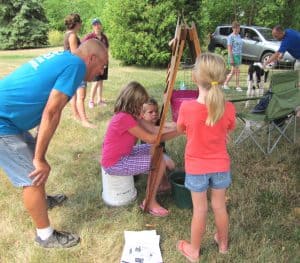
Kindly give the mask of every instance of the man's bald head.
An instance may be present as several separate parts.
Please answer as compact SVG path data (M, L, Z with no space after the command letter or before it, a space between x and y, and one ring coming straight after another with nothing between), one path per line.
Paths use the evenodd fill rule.
M91 39L82 43L74 53L74 54L78 56L85 62L87 69L86 75L85 78L86 81L91 81L98 75L102 75L105 67L107 66L108 62L108 53L107 49L101 41L95 39Z
M281 41L283 38L285 34L284 29L279 25L275 26L272 30L272 34L275 39Z

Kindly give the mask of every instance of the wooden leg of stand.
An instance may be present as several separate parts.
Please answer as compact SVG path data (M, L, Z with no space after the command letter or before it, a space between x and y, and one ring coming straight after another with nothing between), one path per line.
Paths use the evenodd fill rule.
M151 169L148 176L147 183L146 195L145 199L144 210L146 212L148 212L149 208L149 204L151 199L152 199L154 194L157 194L153 192L156 187L160 183L158 180L158 172L160 165L161 161L163 161L163 147L161 146L157 146L155 149L152 159L151 164Z

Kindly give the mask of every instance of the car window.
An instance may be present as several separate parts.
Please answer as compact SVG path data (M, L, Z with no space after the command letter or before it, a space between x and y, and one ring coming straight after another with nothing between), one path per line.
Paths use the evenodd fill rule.
M259 40L259 36L258 35L254 30L247 28L244 29L244 33L243 37L244 39L253 40Z
M224 35L227 36L231 34L232 32L232 28L230 27L221 27L220 30L220 35Z
M263 36L266 40L271 41L277 41L273 38L272 34L272 30L267 28L259 28L261 29L257 29Z

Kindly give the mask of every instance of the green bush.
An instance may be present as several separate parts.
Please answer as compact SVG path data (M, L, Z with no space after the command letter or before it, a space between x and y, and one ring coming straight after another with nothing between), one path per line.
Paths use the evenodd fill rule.
M52 0L43 0L42 3L46 12L47 17L49 21L50 29L53 30L65 31L66 28L64 24L64 20L66 16L72 13L78 13L83 21L82 27L80 35L84 35L88 32L92 30L91 24L91 20L96 17L102 18L101 16L103 7L108 0L74 0L70 1Z
M103 16L104 24L107 25L107 32L110 42L111 52L114 57L121 60L127 64L131 64L153 66L164 66L169 63L170 55L170 48L167 43L173 38L174 34L179 10L187 11L186 17L191 21L199 9L200 4L195 1L188 1L184 0L176 1L172 0L156 1L122 0L112 0L107 2L103 11Z
M56 30L52 30L48 32L48 41L50 46L63 46L64 36L64 32L63 32Z

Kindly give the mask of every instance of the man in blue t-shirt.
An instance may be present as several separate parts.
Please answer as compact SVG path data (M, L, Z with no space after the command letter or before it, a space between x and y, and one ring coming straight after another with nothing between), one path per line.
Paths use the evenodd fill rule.
M264 63L264 65L267 65L272 62L281 59L286 51L290 53L296 60L294 67L294 69L299 71L300 69L300 32L291 29L287 29L285 30L280 26L278 25L273 28L272 33L273 37L279 41L281 41L281 44L279 50L272 55L269 60Z
M91 81L98 75L102 74L108 62L107 51L103 44L96 40L89 40L83 44L72 54L68 52L53 52L33 59L4 78L0 80L0 166L8 176L13 185L23 188L23 195L24 205L32 218L37 230L36 242L43 247L69 247L78 244L80 240L79 236L55 230L50 226L45 195L45 186L50 170L50 166L45 157L49 143L59 123L62 111L69 100L74 94L81 81ZM39 129L36 141L28 131L39 125Z

